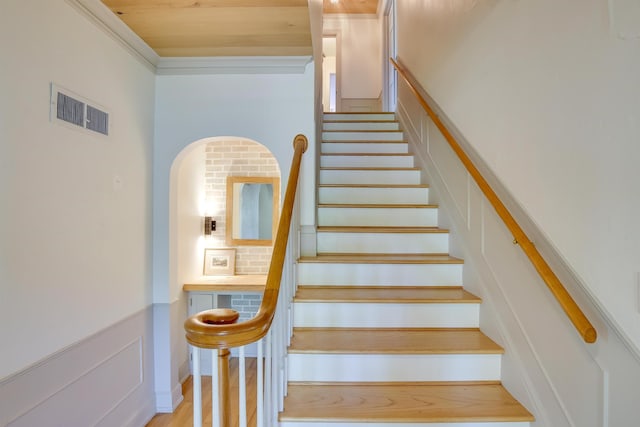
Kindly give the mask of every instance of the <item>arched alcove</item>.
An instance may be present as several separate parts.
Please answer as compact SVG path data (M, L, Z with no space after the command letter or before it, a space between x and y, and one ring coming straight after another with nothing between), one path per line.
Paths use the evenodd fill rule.
M272 246L228 246L225 239L226 223L226 184L228 176L261 177L281 177L280 166L271 151L257 141L236 136L221 136L201 139L190 144L177 155L171 167L170 185L169 294L180 295L180 308L170 314L172 343L171 368L179 380L184 379L189 372L188 353L182 325L187 316L187 298L181 290L184 284L205 280L203 274L204 250L208 248L234 248L236 252L235 274L267 274L272 250ZM204 236L204 216L211 216L216 222L216 230L209 236ZM250 313L241 313L243 318L249 317Z

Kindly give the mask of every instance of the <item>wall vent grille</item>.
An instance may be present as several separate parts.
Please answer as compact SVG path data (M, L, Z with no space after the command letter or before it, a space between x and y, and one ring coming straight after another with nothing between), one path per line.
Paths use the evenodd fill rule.
M109 135L109 114L104 108L100 107L96 104L54 84L51 84L51 118L61 123L74 125L74 127L84 129L104 135Z
M108 135L108 129L109 115L105 112L94 107L90 105L87 105L87 111L86 128L93 131L98 132L105 135Z

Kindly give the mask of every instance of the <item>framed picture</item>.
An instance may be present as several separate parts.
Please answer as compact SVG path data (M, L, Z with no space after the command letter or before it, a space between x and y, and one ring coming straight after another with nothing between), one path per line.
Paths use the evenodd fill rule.
M215 249L207 248L204 253L204 262L203 273L205 276L220 275L235 275L235 258L236 250L232 248L222 249Z

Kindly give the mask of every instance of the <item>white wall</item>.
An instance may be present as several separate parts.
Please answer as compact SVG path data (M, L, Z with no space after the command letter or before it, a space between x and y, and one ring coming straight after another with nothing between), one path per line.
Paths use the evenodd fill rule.
M537 230L527 220L524 214L495 181L493 186L533 241L598 330L599 338L595 344L586 344L575 330L518 245L514 245L512 236L448 144L405 83L400 81L398 114L418 164L425 173L425 179L430 185L430 202L440 205L439 226L451 230L451 253L465 260L463 283L465 288L481 298L480 326L485 333L505 348L502 364L501 380L508 390L535 415L535 427L601 427L634 425L640 414L636 400L637 386L640 381L640 359L633 353L585 294L571 269L558 262L558 257ZM485 163L474 156L473 161L487 179L494 181ZM436 108L436 114L446 122L446 115ZM467 152L471 151L463 139L458 139Z
M193 144L185 149L181 161L175 163L177 178L174 183L177 190L171 208L175 212L177 224L174 234L171 238L171 249L175 250L176 266L174 280L178 283L188 283L201 275L204 248L203 223L205 186L206 160L206 142ZM189 373L189 364L186 339L184 337L183 322L174 322L173 327L179 329L172 334L175 338L173 354L176 359L173 376L178 382L182 382ZM183 294L177 309L187 310L187 297Z
M204 205L206 191L205 187L206 159L206 142L202 141L188 147L175 165L174 173L177 175L174 184L176 189L174 201L171 205L172 215L176 215L177 226L171 238L173 243L172 247L175 251L176 267L174 280L180 283L185 283L199 279L201 275L204 246L203 225Z
M2 199L0 226L0 339L3 344L0 354L0 379L16 372L54 353L145 309L151 302L150 270L151 194L151 147L153 135L154 74L112 39L63 1L37 0L5 0L0 7L0 94L0 192ZM65 127L49 121L49 86L52 81L107 108L111 114L111 135L107 138Z
M322 80L323 84L322 103L325 111L330 111L330 98L331 94L330 79L330 75L336 73L337 59L336 55L337 51L336 43L337 41L337 37L323 37L322 42L323 47L322 52Z
M382 43L380 21L375 17L324 17L324 31L326 35L337 31L340 35L340 59L341 69L337 71L341 74L341 98L379 98L382 88L382 71L380 67L382 51Z
M63 0L5 0L0 5L0 167L0 342L0 426L54 425L141 426L154 414L151 288L151 172L155 74ZM109 138L49 122L51 81L109 110L111 121Z
M305 74L269 74L158 76L156 100L156 132L154 156L154 244L156 251L154 255L154 300L161 303L174 301L182 291L182 284L168 282L169 190L170 168L179 152L190 143L207 137L226 136L238 136L259 141L272 152L280 164L283 180L287 180L293 149L292 142L295 135L299 132L309 136L314 134L313 109L313 64L308 64ZM307 208L303 212L304 220L313 222L313 206L314 172L313 157L307 156L303 158L302 186L299 191ZM314 140L310 138L310 148L314 149Z
M465 13L439 8L434 3L415 1L398 2L399 58L421 82L570 265L593 295L600 301L636 347L640 347L638 276L640 269L640 198L638 194L640 146L640 59L638 38L622 39L617 36L622 27L615 17L638 16L635 3L612 0L608 3L616 15L610 17L607 2L594 0L571 0L562 2L542 0L513 2L477 2L475 9ZM629 34L629 22L624 21L624 30Z

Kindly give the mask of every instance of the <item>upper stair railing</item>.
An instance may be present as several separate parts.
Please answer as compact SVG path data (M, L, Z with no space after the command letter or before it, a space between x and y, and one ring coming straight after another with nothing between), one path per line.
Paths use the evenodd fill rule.
M495 192L480 172L455 138L426 100L422 93L426 93L409 71L390 57L391 62L404 80L421 105L458 157L483 193L514 237L514 243L519 245L529 259L540 276L545 283L585 342L594 343L598 337L595 329L532 242Z
M239 347L239 401L238 418L240 427L247 427L244 368L244 346L258 341L256 427L277 425L277 412L281 407L285 392L284 357L290 334L290 317L286 310L294 291L291 277L282 277L289 238L296 192L302 156L309 144L305 135L297 135L293 140L294 153L278 227L274 243L273 252L261 305L253 319L238 323L239 313L230 309L214 309L201 312L188 318L184 325L187 341L193 348L193 426L202 427L202 400L200 366L200 350L209 348L212 353L212 427L230 427L229 357L231 348ZM281 284L286 278L289 283L281 289ZM266 345L261 341L266 335ZM273 322L274 328L270 330Z

